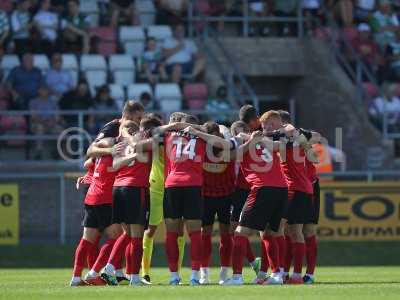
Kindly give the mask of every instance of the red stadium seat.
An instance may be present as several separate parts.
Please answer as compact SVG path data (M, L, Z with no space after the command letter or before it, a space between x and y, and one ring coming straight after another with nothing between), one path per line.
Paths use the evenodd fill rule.
M1 0L0 3L0 10L2 10L8 13L12 11L13 7L13 0Z
M110 27L95 27L89 29L90 36L99 38L98 50L100 55L101 54L106 56L117 53L117 36L116 31L114 28Z
M206 101L208 94L208 92L206 84L200 83L196 83L192 84L186 84L184 87L184 98L189 109L202 109L205 107Z
M27 133L27 124L26 119L22 116L3 116L0 120L0 131L2 134L17 135L23 135ZM25 141L23 140L11 140L13 139L6 141L6 145L9 146L16 147L20 147L25 145Z
M365 82L362 84L364 89L366 100L374 99L375 98L379 95L379 91L377 87L377 86L370 82Z

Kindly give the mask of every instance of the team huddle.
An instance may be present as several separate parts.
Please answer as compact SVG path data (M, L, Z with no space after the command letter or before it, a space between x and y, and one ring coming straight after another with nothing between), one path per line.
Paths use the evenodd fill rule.
M76 249L71 286L100 285L118 285L128 281L131 286L151 285L150 270L154 236L159 225L164 219L166 230L165 243L166 257L170 273L169 285L180 285L182 280L180 274L185 246L184 231L185 227L190 239L190 249L191 275L188 284L195 286L210 283L209 275L212 253L212 231L216 216L219 224L220 243L219 248L220 266L219 285L240 285L244 283L242 272L245 258L256 274L253 284L313 284L317 254L316 227L319 217L319 184L314 165L318 160L311 146L322 139L318 132L294 127L290 122L289 112L270 110L259 116L254 106L246 105L239 110L239 119L228 128L210 121L201 125L195 116L179 112L172 113L168 124L164 125L161 117L153 113L145 113L142 104L128 100L124 107L121 118L110 122L103 127L95 140L88 148L85 166L87 174L77 180L77 188L84 189L83 235ZM261 244L261 258L254 256L248 237L255 232L259 235ZM85 268L90 269L83 279L82 274ZM100 246L99 241L104 236L106 241ZM307 269L303 275L303 259Z

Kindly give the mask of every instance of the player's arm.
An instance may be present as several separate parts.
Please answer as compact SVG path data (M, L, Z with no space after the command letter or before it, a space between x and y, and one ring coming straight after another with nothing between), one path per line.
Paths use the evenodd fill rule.
M88 158L84 163L84 165L83 165L85 169L88 169L94 165L93 159L92 158Z
M113 147L115 143L115 139L113 138L104 138L100 140L93 142L89 147L87 151L87 157L91 158L95 158L108 155L112 155L113 153Z
M228 140L225 139L214 135L208 134L195 128L191 126L190 126L185 129L185 132L189 133L202 139L206 142L208 143L212 143L216 148L223 149L234 149L235 146L233 145L232 141Z
M112 167L114 171L116 171L124 166L126 166L133 162L137 156L137 153L133 152L125 156L120 156L114 157L113 161L113 165Z
M243 154L249 151L251 145L254 145L256 142L261 141L262 141L263 138L265 138L260 131L255 131L249 136L251 137L240 146L237 148L238 153L243 153Z

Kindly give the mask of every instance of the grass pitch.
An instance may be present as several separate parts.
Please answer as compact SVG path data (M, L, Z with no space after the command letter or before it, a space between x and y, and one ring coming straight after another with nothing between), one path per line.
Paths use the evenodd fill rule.
M79 299L110 299L114 300L125 299L154 299L161 300L173 299L192 300L203 299L225 299L229 300L240 299L319 299L363 299L400 299L400 267L319 267L317 271L317 284L310 286L259 286L247 285L235 287L223 287L215 285L192 287L186 285L175 287L171 287L166 284L169 276L166 268L154 268L152 273L153 287L131 287L127 286L109 287L82 287L72 288L68 287L71 274L71 269L1 269L0 274L0 299L14 300ZM245 282L249 282L255 277L251 270L245 269ZM212 269L211 278L213 282L217 282L218 269ZM185 269L182 275L185 284L189 276L189 270Z

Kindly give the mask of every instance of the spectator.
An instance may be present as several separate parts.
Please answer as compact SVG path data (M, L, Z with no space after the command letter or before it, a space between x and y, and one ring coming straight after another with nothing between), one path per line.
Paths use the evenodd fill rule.
M63 36L63 44L65 52L81 52L86 54L89 53L90 47L90 40L89 35L86 31L88 24L85 17L79 12L79 2L75 0L68 0L68 13L66 17L62 23L62 28L64 29Z
M99 112L107 112L119 110L115 100L110 96L110 92L108 86L104 85L99 88L96 96L94 100L93 110ZM95 121L98 127L99 127L103 125L108 121L110 120L110 115L108 114L100 115L102 114L95 114Z
M111 27L116 27L121 24L124 25L137 25L139 24L138 19L135 8L135 1L129 0L112 0L110 1L111 7Z
M353 24L353 0L336 0L334 6L335 11L336 9L336 15L338 15L340 19L343 26L346 27L351 27Z
M58 106L55 98L50 95L48 87L46 85L42 85L39 89L38 97L30 101L29 106L29 110L32 112L30 121L30 125L31 131L34 135L53 134L57 134L61 132L62 128L59 124L59 120L58 115L53 113L58 110ZM34 155L35 159L42 159L43 147L43 141L37 141L35 144L35 153Z
M162 60L161 51L157 47L156 40L150 36L146 43L146 48L142 56L142 64L141 68L145 75L147 79L151 84L155 84L157 80L157 75L159 74L162 80L167 80L167 75L165 70L165 66Z
M378 44L385 50L386 45L396 40L396 33L399 29L399 23L398 19L396 15L392 10L391 3L387 0L381 0L379 4L379 10L374 13L370 21L370 24L375 34L375 39Z
M33 20L36 27L39 33L40 39L40 44L41 51L49 55L51 54L56 43L59 24L59 18L57 13L50 11L51 5L51 0L42 0L40 5L40 9L34 17Z
M390 64L389 66L390 70L390 74L391 80L396 81L400 81L400 31L398 31L396 35L396 41L392 42L388 45L386 55L388 60Z
M293 17L297 16L297 14L298 0L274 0L273 2L274 14L275 16L282 17ZM281 22L283 23L277 23L276 27L278 32L277 31L278 36L291 35L295 35L296 33L296 24L294 23L287 23Z
M62 70L62 57L60 53L55 53L51 58L51 67L48 71L45 77L45 81L48 86L50 90L51 94L55 95L58 99L63 94L71 90L74 85L72 77L70 73L66 70Z
M10 31L10 26L8 16L6 12L2 10L0 10L0 46L2 49L6 48L6 41L9 35Z
M373 101L369 109L369 113L372 121L379 129L382 129L384 115L387 114L387 122L389 131L400 130L400 101L399 97L395 96L396 84L387 84L384 88L385 94L383 97L379 96Z
M183 25L177 25L174 32L174 37L165 41L163 47L163 54L166 59L166 70L171 76L172 82L180 83L183 74L190 74L190 77L195 79L204 72L205 63L204 58L200 54L194 42L184 38L184 29Z
M227 99L228 93L227 88L224 86L219 86L216 93L216 98L212 99L210 99L206 106L206 110L213 114L213 117L216 117L216 122L225 124L228 123L229 119L229 114L232 108L231 104L229 102L228 97Z
M183 22L183 18L186 17L188 5L188 0L156 0L155 2L157 10L156 21L157 24L175 25Z
M0 68L0 110L13 109L13 107L10 107L11 103L11 94L7 86L3 81L3 76L4 78L3 72Z
M65 93L61 98L59 104L60 109L65 110L87 110L93 106L93 101L89 89L87 82L85 80L81 80L78 84L75 89ZM75 126L79 125L77 121L77 117L73 116L65 116L64 119L66 123L69 127L71 126Z
M272 13L271 8L267 1L257 0L252 0L250 1L249 2L249 13L250 17L265 17ZM250 27L250 35L253 36L259 35L266 36L268 35L270 30L269 29L266 25L267 24L262 22L260 23L253 23Z
M140 94L139 100L142 104L144 106L145 110L151 110L155 108L154 105L154 101L153 103L152 97L148 92L144 92Z
M12 93L16 107L23 109L27 108L29 101L37 96L39 87L42 83L42 75L41 71L37 68L33 66L33 56L30 52L23 55L22 61L22 65L16 67L12 69L7 79L8 85L9 83L9 88Z
M360 23L358 27L359 34L358 39L355 40L354 45L356 50L360 55L362 60L371 72L377 74L379 69L383 64L383 58L380 52L379 46L375 43L371 36L371 30L369 25L365 23Z
M15 51L18 55L22 55L28 51L32 51L32 40L31 33L32 25L30 21L30 15L29 10L31 6L31 2L28 0L19 0L16 8L11 15L11 24L12 36L15 47Z
M375 0L356 0L355 3L354 9L354 13L355 19L359 22L367 22L375 10L376 2Z
M315 28L315 24L313 24L313 19L314 19L321 16L320 9L321 1L319 0L302 0L302 6L303 12L305 19L305 28L307 31L307 33L312 33L313 29Z

